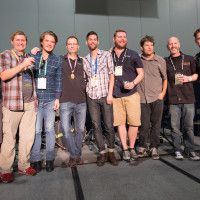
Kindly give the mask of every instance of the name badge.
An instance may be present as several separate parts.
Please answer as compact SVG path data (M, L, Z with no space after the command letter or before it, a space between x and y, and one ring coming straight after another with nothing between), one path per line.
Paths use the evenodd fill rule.
M93 77L91 77L91 87L93 88L98 86L97 79L97 77L95 76Z
M115 66L115 76L122 76L123 67L121 66Z
M24 86L28 87L32 86L32 81L30 76L29 75L25 75L23 76L24 82Z
M38 78L38 89L46 89L46 78Z

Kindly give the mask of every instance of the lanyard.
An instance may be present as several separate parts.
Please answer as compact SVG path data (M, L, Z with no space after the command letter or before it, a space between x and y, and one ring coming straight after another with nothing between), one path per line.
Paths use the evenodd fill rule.
M43 55L41 55L39 66L39 75L41 75L41 68L40 68L43 57ZM45 70L44 74L46 77L47 69L47 59L45 62Z
M74 64L74 70L72 67L71 62L67 54L68 61L71 69L71 71L73 74L77 64L77 57Z
M19 56L18 57L12 48L12 52L19 63L22 63L24 61L22 60L21 60ZM25 52L25 57L27 57L26 53Z
M126 49L122 59L122 61L120 65L122 65L125 57L126 57L127 49ZM116 64L117 63L116 60L116 55L115 57L116 53L114 51L114 63ZM119 58L118 61L119 63Z
M182 53L182 70L183 72L184 59L184 55ZM170 55L170 60L172 65L174 69L175 72L176 70L176 69L173 62L171 58L171 57Z
M92 61L92 57L90 53L90 59L91 73L91 77L93 72ZM95 65L95 77L97 73L97 58L96 56Z

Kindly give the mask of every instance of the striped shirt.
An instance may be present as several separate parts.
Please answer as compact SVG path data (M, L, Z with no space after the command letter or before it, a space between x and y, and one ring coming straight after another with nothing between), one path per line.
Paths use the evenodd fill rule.
M45 68L44 66L41 70L41 75L39 75L39 68L40 60L42 53L41 51L35 55L31 54L31 56L35 58L34 69L34 75L36 88L37 96L38 100L43 102L46 103L52 101L56 99L60 99L61 94L62 90L62 61L60 57L52 53L49 54L47 61L47 72L46 77L44 74ZM42 78L40 77L45 77L46 79L46 89L38 89L38 78Z
M2 90L2 105L6 107L8 109L14 111L23 111L24 107L23 96L23 88L22 83L23 85L22 76L22 72L19 72L19 73L9 80L3 81L1 81L2 85L1 84ZM19 64L15 56L12 52L11 50L6 50L0 54L0 72L2 72L6 70L11 69L15 67ZM16 55L22 60L24 59L22 55L15 51ZM35 90L33 90L35 98L36 98L36 95ZM34 81L32 80L33 83L34 83ZM34 84L33 84L33 86L34 88Z
M91 71L90 54L87 55L84 59L84 71L86 75L87 80L86 91L87 95L92 99L99 99L107 96L109 88L109 76L110 74L114 74L114 66L112 56L110 52L102 50L98 50L97 57L97 75L96 73L97 81L97 87L92 87L91 84L91 77L95 75L95 63L92 63L92 74Z

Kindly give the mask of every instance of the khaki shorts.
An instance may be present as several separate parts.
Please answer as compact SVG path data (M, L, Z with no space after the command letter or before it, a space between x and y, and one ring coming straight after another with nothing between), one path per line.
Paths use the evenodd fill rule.
M114 126L118 126L126 123L133 126L140 126L141 124L141 111L140 100L140 96L137 92L133 94L133 95L125 97L118 98L114 98L113 102L113 106Z

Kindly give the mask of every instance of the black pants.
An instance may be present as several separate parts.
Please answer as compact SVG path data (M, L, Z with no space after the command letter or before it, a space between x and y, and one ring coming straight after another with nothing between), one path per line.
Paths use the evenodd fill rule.
M93 131L94 129L94 134L99 151L100 152L104 150L105 150L104 139L102 132L101 121L101 116L102 114L105 130L105 134L107 141L108 145L108 149L109 148L113 149L114 147L115 141L115 137L113 123L113 105L108 105L106 101L106 97L103 97L99 99L92 99L87 96L88 109L89 111L92 123Z
M148 138L149 136L150 142L150 148L154 148L152 147L158 148L160 140L159 138L160 134L161 123L163 110L163 101L158 99L158 100L155 101L151 103L146 103L148 104L141 103L141 126L139 130L140 136L140 147L142 147L147 148L147 144Z

